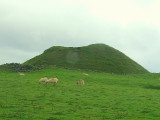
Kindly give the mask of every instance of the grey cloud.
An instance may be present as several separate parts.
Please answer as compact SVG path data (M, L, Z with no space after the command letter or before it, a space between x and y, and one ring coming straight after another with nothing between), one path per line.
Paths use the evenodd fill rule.
M0 19L0 60L1 58L0 64L7 62L19 62L21 63L41 53L46 49L50 47L59 45L64 46L82 46L95 43L104 43L109 45L121 51L134 60L152 72L159 72L160 70L159 62L160 58L157 54L160 50L159 46L160 42L160 28L142 23L132 24L124 27L114 22L109 22L100 18L98 18L89 13L88 9L82 5L66 5L59 2L52 2L47 0L46 3L41 1L38 5L31 2L23 2L18 0L14 0L10 3L11 2L7 1L0 5L0 17L3 19ZM37 0L33 0L34 3L38 2ZM48 4L48 2L51 3L53 4ZM19 4L17 5L17 1Z
M27 60L41 53L33 52L27 52L19 49L15 49L14 47L14 49L7 47L3 47L1 48L0 49L0 62L1 64L4 63L2 64L7 63L12 63L13 62L18 63L22 63Z

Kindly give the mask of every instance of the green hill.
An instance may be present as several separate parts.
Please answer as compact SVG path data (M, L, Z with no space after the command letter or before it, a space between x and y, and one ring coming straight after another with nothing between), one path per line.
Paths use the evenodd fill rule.
M131 59L125 55L121 52L107 45L103 44L92 44L92 45L81 47L69 47L55 46L50 48L46 50L40 55L33 58L25 62L24 65L45 66L52 65L60 67L70 68L77 69L81 69L97 71L112 73L147 73L148 71Z

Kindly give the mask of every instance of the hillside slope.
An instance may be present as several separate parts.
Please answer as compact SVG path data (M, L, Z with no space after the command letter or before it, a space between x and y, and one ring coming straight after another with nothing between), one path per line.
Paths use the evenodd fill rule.
M148 71L131 59L125 55L121 52L107 45L103 44L92 44L92 45L81 47L69 47L55 46L50 48L46 50L40 55L33 58L25 62L24 65L33 65L37 66L42 65L54 65L60 67L72 68L77 69L84 69L89 70L106 72L111 73L144 73L148 72Z

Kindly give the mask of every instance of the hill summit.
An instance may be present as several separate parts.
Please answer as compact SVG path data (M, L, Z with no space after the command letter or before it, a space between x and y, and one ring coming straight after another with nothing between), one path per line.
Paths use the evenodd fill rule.
M131 59L121 52L107 45L103 44L91 44L91 45L80 47L70 47L54 46L46 50L40 55L33 58L25 62L24 65L28 65L41 66L41 65L45 66L51 65L59 67L71 68L76 69L81 69L97 71L112 73L147 73L148 71Z

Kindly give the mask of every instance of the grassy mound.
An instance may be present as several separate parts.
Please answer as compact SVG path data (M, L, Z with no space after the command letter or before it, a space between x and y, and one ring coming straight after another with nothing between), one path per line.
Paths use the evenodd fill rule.
M44 53L29 60L24 63L24 65L44 66L52 65L60 67L70 68L77 69L82 69L95 71L99 71L111 73L147 73L148 71L131 59L125 55L121 52L107 45L103 44L92 44L92 45L81 47L66 47L58 46L52 47L44 51Z

